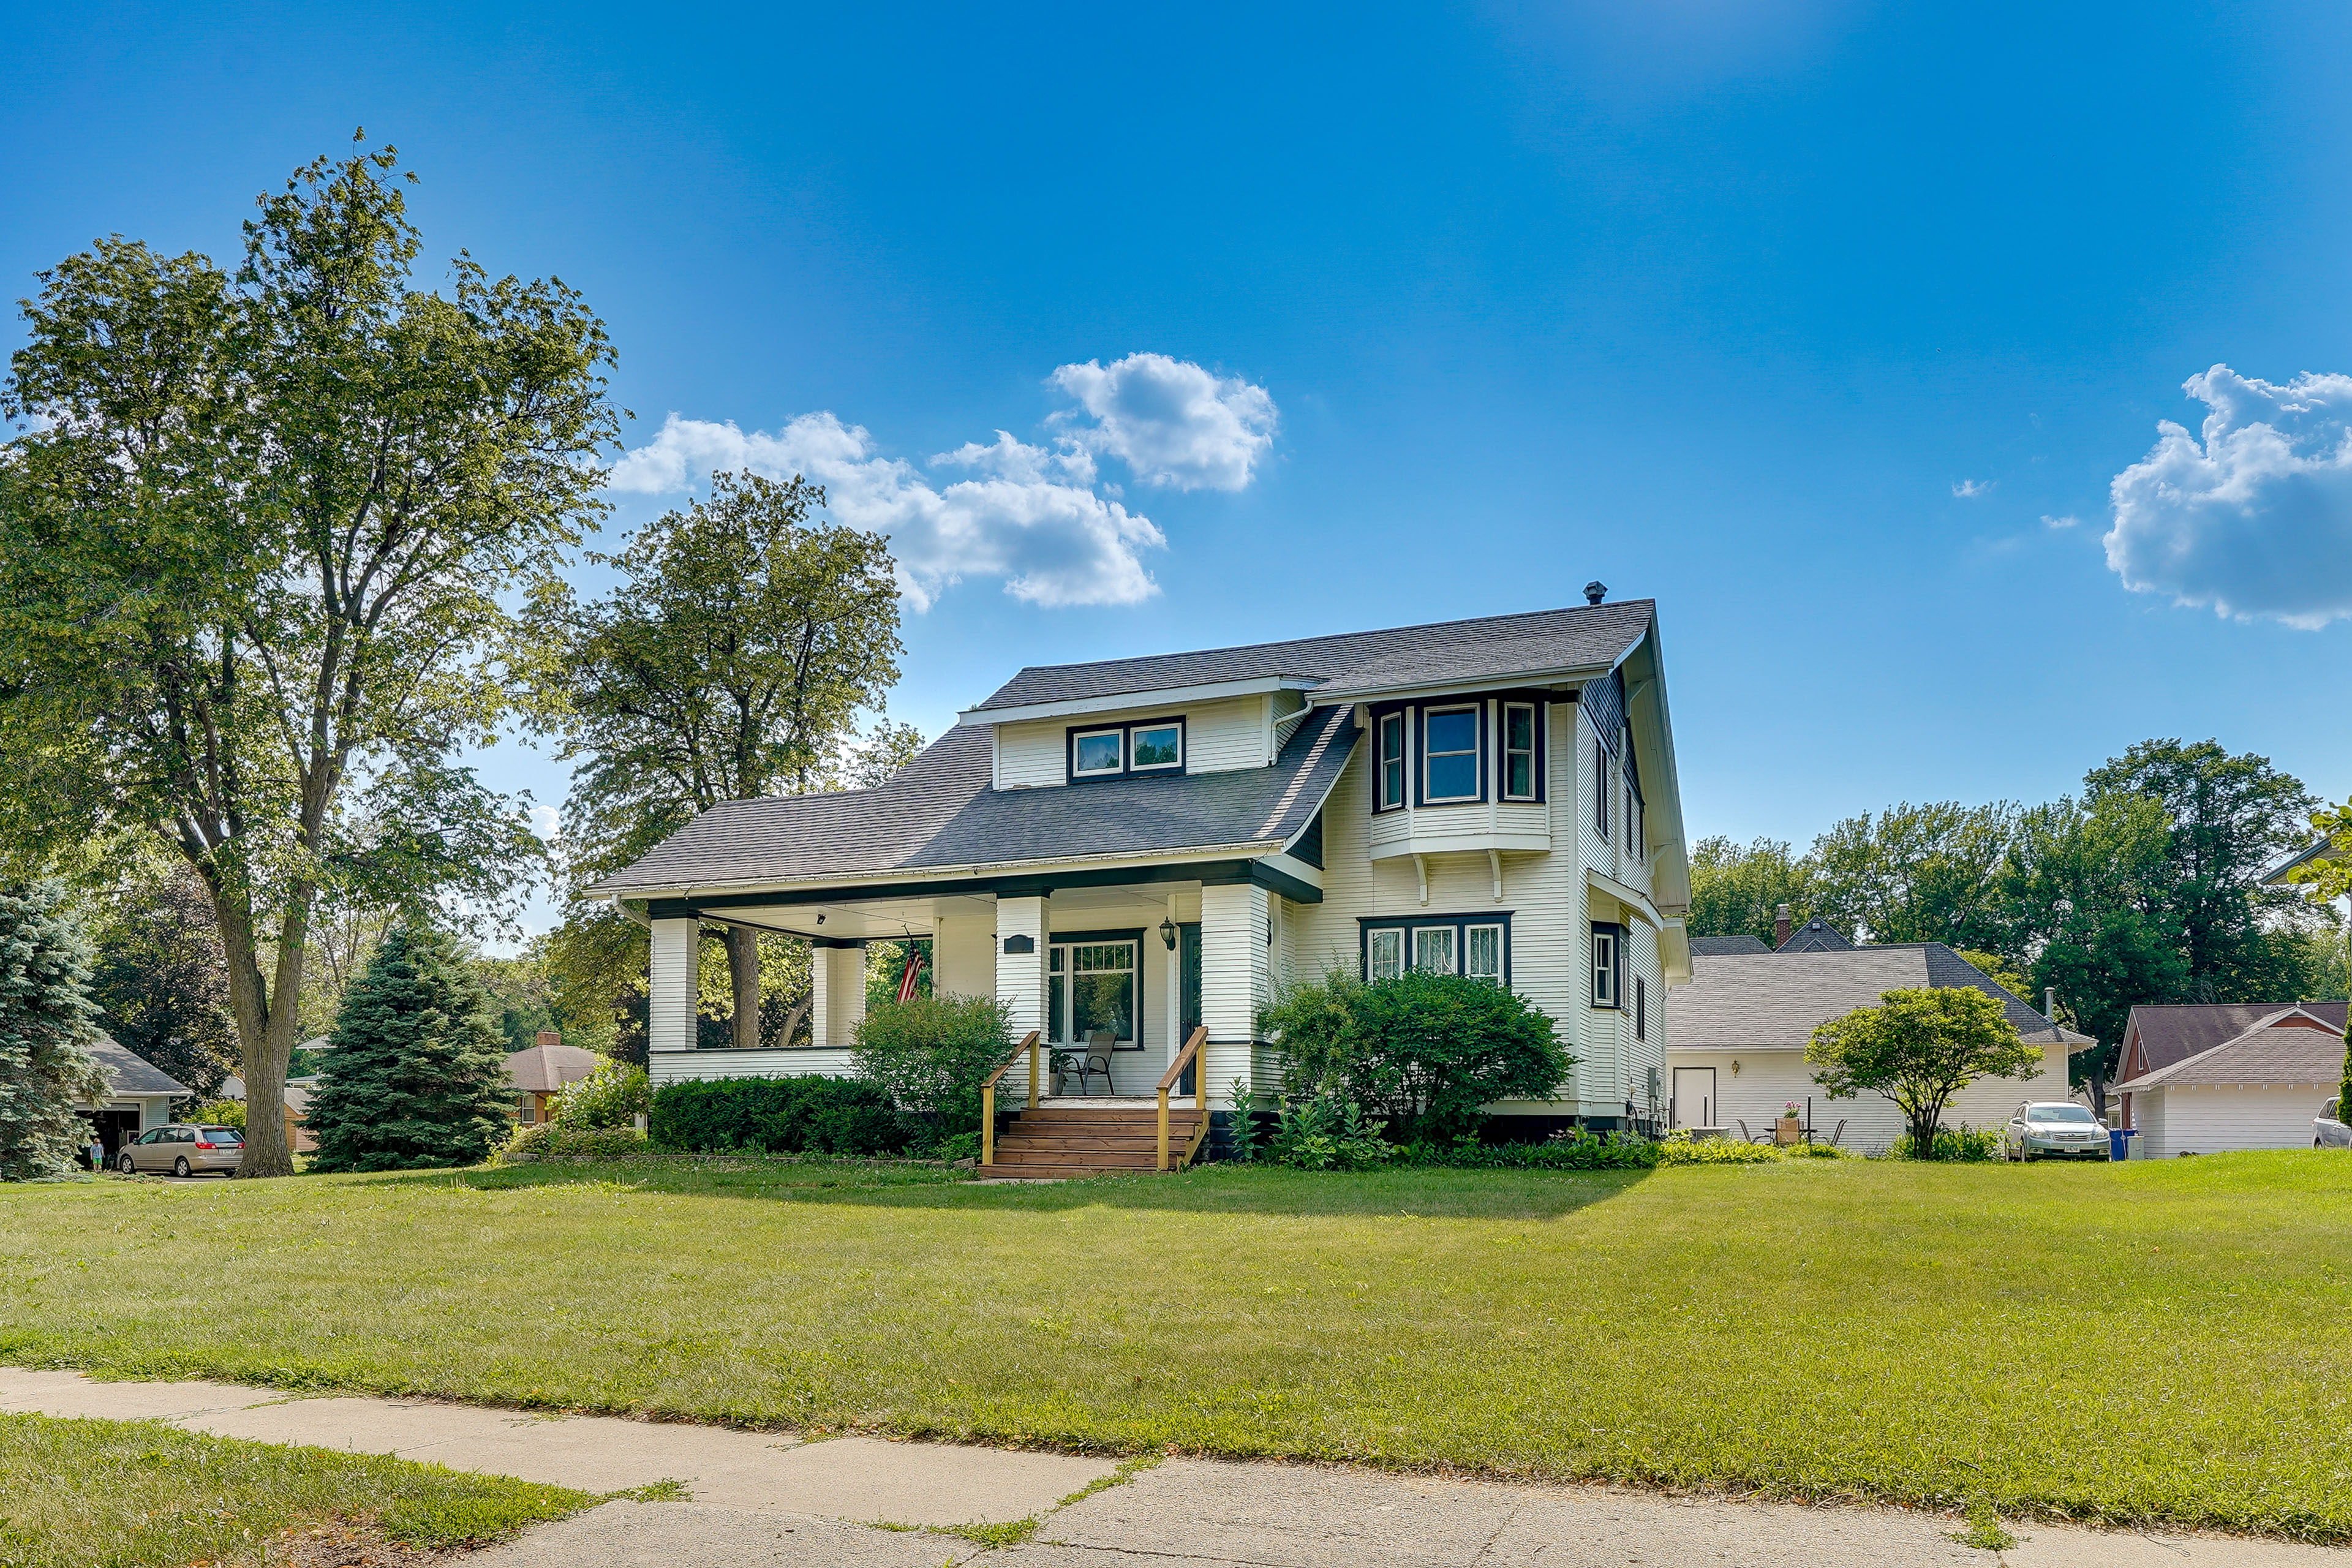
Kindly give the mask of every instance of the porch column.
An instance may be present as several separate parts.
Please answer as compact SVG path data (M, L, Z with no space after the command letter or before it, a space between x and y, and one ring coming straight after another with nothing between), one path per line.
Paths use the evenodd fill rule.
M995 998L1009 1009L1011 1036L1016 1042L1032 1030L1044 1030L1048 1021L1045 985L1048 955L1047 896L1001 897L995 901ZM1028 1089L1025 1059L1003 1080L1006 1089L1017 1082L1024 1098Z
M812 987L811 1039L814 1047L846 1049L856 1045L855 1031L866 1014L865 951L862 946L813 946L811 955Z
M1202 1022L1209 1034L1202 1080L1203 1105L1210 1105L1237 1079L1251 1089L1256 1012L1270 999L1269 935L1271 912L1268 890L1251 884L1203 886L1202 913Z
M697 949L700 924L699 918L652 920L648 994L648 1054L653 1081L665 1081L661 1053L691 1051L696 1047L698 1031Z

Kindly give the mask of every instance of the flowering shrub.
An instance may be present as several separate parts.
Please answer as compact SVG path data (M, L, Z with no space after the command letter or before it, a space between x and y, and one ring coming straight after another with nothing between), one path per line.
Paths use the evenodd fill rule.
M610 1058L600 1063L586 1078L562 1089L551 1107L551 1121L567 1128L592 1129L632 1126L636 1116L651 1111L651 1094L646 1069Z

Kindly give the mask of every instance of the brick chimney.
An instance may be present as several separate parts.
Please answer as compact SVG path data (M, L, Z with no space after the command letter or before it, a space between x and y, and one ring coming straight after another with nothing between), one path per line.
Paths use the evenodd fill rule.
M1774 945L1776 950L1786 946L1792 934L1792 916L1791 906L1786 902L1777 906L1774 926Z
M560 1033L552 1030L540 1030L536 1037L536 1046L542 1048L559 1047L562 1043Z

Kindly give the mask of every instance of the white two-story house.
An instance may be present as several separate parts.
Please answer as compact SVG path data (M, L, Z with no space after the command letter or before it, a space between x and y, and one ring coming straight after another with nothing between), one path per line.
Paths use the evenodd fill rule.
M1150 1099L1198 1030L1202 1064L1174 1085L1192 1109L1218 1122L1238 1102L1265 1103L1279 1044L1261 1037L1257 1012L1281 988L1335 968L1376 978L1419 967L1485 977L1518 991L1555 1017L1577 1064L1551 1099L1493 1107L1536 1128L1654 1122L1664 1098L1664 986L1688 977L1687 868L1662 655L1651 602L1602 603L1596 584L1584 607L1194 652L1022 669L890 781L874 790L740 801L714 807L595 890L651 925L649 1063L652 1079L846 1072L866 996L866 942L929 936L940 992L993 994L1010 1008L1013 1028L1075 1049L1107 1045L1112 1073L1089 1101ZM711 923L804 937L814 950L811 1047L788 1050L696 1049L695 945ZM1012 1103L1026 1103L1025 1063L1005 1081Z

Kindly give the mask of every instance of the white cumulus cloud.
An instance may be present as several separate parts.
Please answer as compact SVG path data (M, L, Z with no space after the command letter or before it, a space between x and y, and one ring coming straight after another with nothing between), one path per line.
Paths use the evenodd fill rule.
M1976 499L1989 493L1997 481L1983 481L1963 479L1951 483L1951 494L1956 499Z
M1014 596L1047 606L1135 603L1158 592L1138 552L1164 547L1166 539L1151 521L1094 492L1059 456L1003 437L995 447L969 447L933 462L978 468L985 477L938 487L910 462L880 455L870 433L825 412L801 416L773 433L670 415L653 441L623 456L611 471L607 486L617 490L656 495L682 492L714 472L741 469L782 479L797 474L826 488L829 513L839 521L889 536L906 598L918 611L928 610L947 587L967 577L999 579Z
M907 600L919 611L929 608L946 588L966 578L997 580L1015 597L1046 606L1131 604L1158 593L1142 552L1166 548L1166 537L1150 519L1124 508L1116 487L1099 484L1098 458L1115 458L1142 481L1182 489L1244 489L1272 441L1277 410L1264 388L1159 354L1132 354L1111 364L1063 365L1048 381L1081 405L1053 416L1054 446L1032 446L1000 429L994 441L936 454L922 467L884 454L868 431L824 411L799 416L777 430L744 432L736 423L689 419L672 412L652 441L623 455L607 475L611 490L659 496L686 492L717 472L740 469L783 479L796 474L824 487L835 520L889 536ZM963 470L969 478L935 479L924 470Z
M2110 486L2115 521L2104 539L2107 563L2131 590L2170 594L2182 605L2210 605L2225 616L2275 619L2308 630L2352 615L2352 375L2305 374L2283 385L2246 377L2218 364L2183 384L2187 394L2209 407L2199 436L2170 421L2159 423L2158 442L2145 458L2116 476Z
M1218 377L1199 364L1146 353L1131 354L1107 366L1094 361L1057 368L1050 381L1081 405L1054 417L1066 445L1077 450L1116 458L1145 483L1183 489L1240 490L1250 482L1256 466L1272 447L1278 412L1267 390L1237 377Z

